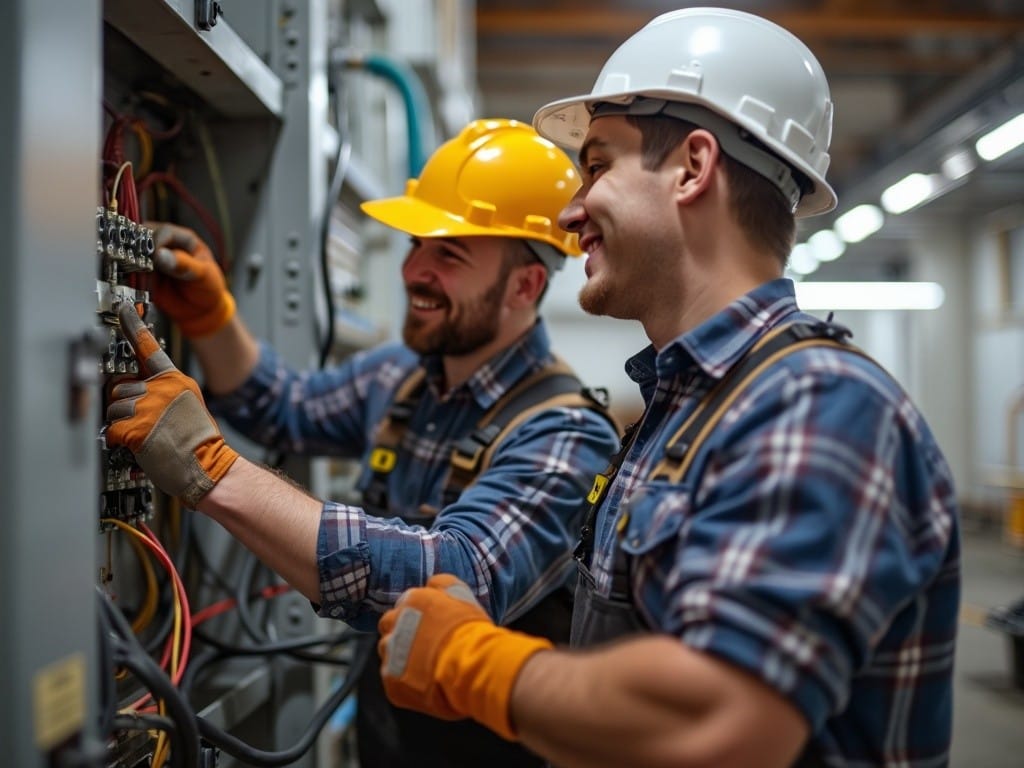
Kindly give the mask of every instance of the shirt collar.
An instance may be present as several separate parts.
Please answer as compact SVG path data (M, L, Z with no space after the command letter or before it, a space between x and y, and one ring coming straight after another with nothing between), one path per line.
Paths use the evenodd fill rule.
M761 285L738 299L696 327L675 338L659 352L651 344L627 361L626 372L639 385L646 400L659 378L669 378L695 366L714 379L720 379L768 330L800 314L795 298L795 290L791 279L780 278Z
M507 391L526 375L551 358L549 337L543 320L539 318L530 331L479 367L469 379L446 394L444 399L449 400L456 397L472 397L480 408L487 410ZM435 394L439 392L443 377L443 363L440 355L426 355L420 361L427 373L428 381Z

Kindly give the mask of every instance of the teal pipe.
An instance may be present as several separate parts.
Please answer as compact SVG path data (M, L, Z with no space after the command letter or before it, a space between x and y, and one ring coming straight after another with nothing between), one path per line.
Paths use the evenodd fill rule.
M424 118L430 118L430 103L424 86L414 69L406 63L397 61L379 54L369 54L358 63L369 72L386 79L397 87L402 97L406 112L408 143L408 178L418 178L426 159L421 124Z

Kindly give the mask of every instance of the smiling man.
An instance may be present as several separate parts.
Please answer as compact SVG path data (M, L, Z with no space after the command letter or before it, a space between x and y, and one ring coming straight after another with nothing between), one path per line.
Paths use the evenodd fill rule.
M645 413L611 468L596 479L578 556L580 574L569 650L492 623L457 578L443 573L405 595L381 620L384 684L393 702L427 712L471 716L508 738L517 738L561 767L934 768L948 764L960 570L957 504L951 473L923 416L892 378L846 341L846 329L802 313L783 271L799 217L829 211L837 201L826 179L833 109L824 72L808 48L792 34L763 18L733 10L695 7L662 14L625 41L608 59L591 93L556 101L538 110L533 123L542 135L579 151L582 185L560 216L561 227L578 234L588 259L580 303L589 312L640 321L651 343L625 364L646 402Z
M140 353L148 380L121 385L109 412L108 445L127 445L158 485L216 520L319 607L319 613L369 631L403 591L439 572L457 573L496 621L567 642L571 594L567 587L587 489L619 442L602 406L580 395L580 383L553 355L538 307L552 272L578 250L575 237L558 228L556 217L580 184L571 159L524 123L480 119L438 149L400 197L364 203L364 212L413 238L401 270L408 300L401 344L389 343L321 371L296 373L245 328L208 249L193 232L169 224L157 227L159 278L154 300L187 334L202 368L211 408L253 439L277 449L298 453L363 458L361 507L316 500L226 447L193 383L153 350L152 337L129 306L122 312L124 334ZM524 747L501 739L470 720L451 723L389 705L380 686L379 661L373 659L359 682L357 719L360 762L364 767L525 766L544 764ZM489 451L490 461L467 473L465 465ZM503 423L507 426L500 437L480 425Z

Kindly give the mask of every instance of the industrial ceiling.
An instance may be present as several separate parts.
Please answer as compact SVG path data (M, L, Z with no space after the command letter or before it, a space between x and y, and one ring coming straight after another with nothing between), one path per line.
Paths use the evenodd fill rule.
M717 4L753 12L777 22L799 36L818 57L828 75L836 110L829 176L840 197L839 215L846 207L877 198L882 189L907 173L936 171L943 159L1005 120L1024 111L1024 2L1020 0L764 0ZM652 18L681 4L646 0L476 0L477 76L483 113L529 120L538 106L550 100L589 91L604 60L622 41ZM1024 148L997 162L986 165L959 182L955 191L932 203L932 212L983 213L1024 199Z

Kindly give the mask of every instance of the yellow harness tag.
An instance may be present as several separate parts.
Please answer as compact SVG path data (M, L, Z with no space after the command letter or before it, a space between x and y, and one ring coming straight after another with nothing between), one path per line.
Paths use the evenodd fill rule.
M369 465L372 470L376 472L388 473L394 469L397 461L397 455L395 451L388 448L382 448L378 447L373 450L369 459Z
M587 497L587 501L591 504L596 504L600 501L609 482L608 477L603 474L597 474L591 489Z

